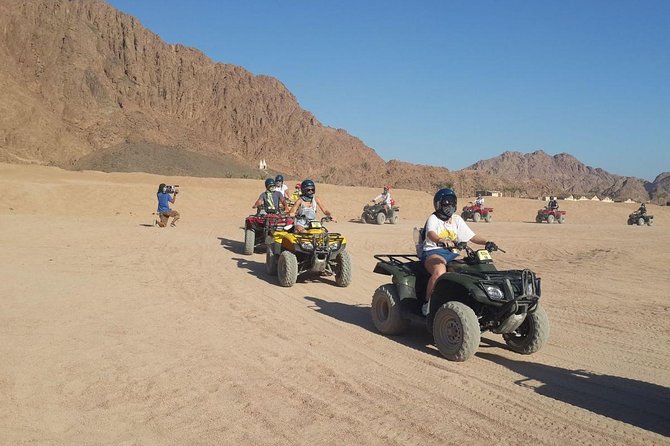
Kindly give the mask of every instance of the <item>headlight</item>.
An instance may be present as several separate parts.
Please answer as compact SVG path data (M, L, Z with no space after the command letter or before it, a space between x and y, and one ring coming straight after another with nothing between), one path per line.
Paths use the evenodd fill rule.
M313 250L313 244L310 242L306 242L300 244L301 249L307 251Z
M485 285L484 288L488 296L491 300L502 301L506 300L505 299L504 295L501 289L495 286L491 285Z
M330 250L338 250L340 248L341 244L340 242L334 242L329 245Z

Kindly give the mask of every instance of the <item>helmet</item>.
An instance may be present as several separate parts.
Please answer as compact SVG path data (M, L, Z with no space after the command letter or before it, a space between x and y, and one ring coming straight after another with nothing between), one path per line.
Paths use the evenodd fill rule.
M386 185L383 187L384 191L389 191L391 189L389 185Z
M452 216L456 209L457 203L457 197L455 192L449 188L442 188L435 194L433 202L436 214L441 220L448 220Z
M275 186L275 180L272 178L267 178L265 181L265 185L266 189L268 189Z
M282 175L277 175L275 178L275 183L283 182L281 183L283 183L284 179Z
M310 179L307 179L301 182L301 193L304 195L308 196L308 197L313 195L315 191L315 186L314 182Z
M296 183L295 185L295 189L301 189L301 183Z

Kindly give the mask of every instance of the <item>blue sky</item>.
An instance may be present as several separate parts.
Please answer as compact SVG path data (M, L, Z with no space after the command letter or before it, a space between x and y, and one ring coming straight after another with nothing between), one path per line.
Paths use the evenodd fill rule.
M306 0L107 0L111 5L139 19L141 23L166 41L196 47L216 61L243 66L253 73L275 76L290 89L304 109L311 111L325 125L345 129L362 140L383 158L442 166L455 170L510 150L526 152L542 149L551 155L566 151L588 165L622 175L630 175L650 180L663 171L670 171L670 0L629 0L484 1Z

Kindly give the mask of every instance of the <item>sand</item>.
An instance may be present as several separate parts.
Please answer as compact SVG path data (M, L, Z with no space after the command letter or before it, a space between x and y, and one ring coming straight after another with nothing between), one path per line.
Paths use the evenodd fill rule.
M550 339L542 351L526 357L507 350L500 335L484 334L477 355L465 363L452 363L440 356L425 328L415 324L405 337L386 337L377 333L370 319L371 295L389 277L373 274L373 253L412 252L412 227L421 225L432 207L429 194L402 190L393 191L402 211L399 225L366 225L356 222L364 203L379 193L376 189L317 185L317 193L339 220L329 227L346 235L354 263L353 285L338 289L330 279L304 281L287 290L264 272L264 254L242 255L242 222L263 185L260 180L164 178L155 175L64 171L56 168L0 164L0 444L90 444L163 445L167 444L300 445L532 444L537 445L670 444L670 253L670 208L648 206L656 218L654 227L626 226L625 220L636 204L560 202L568 212L564 226L533 223L540 201L505 198L487 199L494 208L495 222L470 225L508 252L494 254L498 268L530 267L543 278L543 303L552 323ZM156 187L161 182L181 184L181 192L174 207L183 215L179 227L162 229L152 226Z

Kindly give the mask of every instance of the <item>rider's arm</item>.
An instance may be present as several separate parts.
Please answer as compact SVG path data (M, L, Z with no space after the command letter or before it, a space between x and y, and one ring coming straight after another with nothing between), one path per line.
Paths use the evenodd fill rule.
M254 209L259 208L262 204L262 199L259 197L256 201L252 207L252 209Z
M470 239L470 243L471 242L481 245L485 245L487 241L488 240L480 235L476 234Z
M426 235L426 237L436 244L440 245L441 244L446 246L444 247L449 247L449 243L453 241L448 238L440 238L436 232L434 231L428 231Z
M294 215L298 208L300 204L300 199L294 203L289 212L289 214Z
M318 206L324 213L326 215L332 218L332 215L330 211L325 208L319 198L317 196L316 201Z

